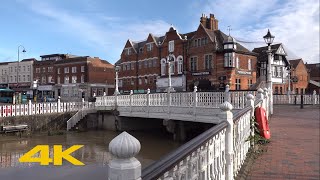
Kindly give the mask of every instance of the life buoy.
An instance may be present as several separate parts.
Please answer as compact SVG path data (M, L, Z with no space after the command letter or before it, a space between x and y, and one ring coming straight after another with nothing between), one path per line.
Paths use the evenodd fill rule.
M268 123L266 111L265 109L261 107L257 107L255 110L255 113L256 121L258 124L258 128L260 132L260 135L265 138L268 139L270 139L271 135Z

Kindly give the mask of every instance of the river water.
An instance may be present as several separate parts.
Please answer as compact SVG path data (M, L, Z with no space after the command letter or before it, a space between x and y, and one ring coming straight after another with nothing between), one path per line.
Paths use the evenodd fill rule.
M113 138L119 134L118 132L108 131L87 131L89 132L73 133L69 133L61 135L50 136L44 135L34 135L30 138L21 138L14 136L0 136L0 180L21 180L38 180L45 179L43 180L66 179L71 180L90 179L94 180L105 179L107 178L107 164L111 157L110 153L108 151L108 144ZM74 145L83 145L85 146L71 154L72 156L84 163L86 166L75 166L64 160L62 166L55 166L51 165L47 166L40 166L39 163L20 163L18 158L37 145L49 145L51 149L53 145L63 145L64 149ZM180 146L181 144L173 141L171 136L161 132L149 131L133 131L129 133L138 139L141 144L141 149L139 153L136 157L142 164L142 168L159 159L166 154ZM52 159L52 150L50 150L50 156Z

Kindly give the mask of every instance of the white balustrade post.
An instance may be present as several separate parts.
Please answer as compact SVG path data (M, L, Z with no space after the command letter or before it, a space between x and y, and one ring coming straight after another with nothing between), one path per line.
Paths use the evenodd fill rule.
M219 114L219 116L221 119L221 121L223 121L227 122L228 125L226 131L225 141L226 161L226 180L233 180L234 175L234 171L233 167L234 167L233 161L234 161L233 157L234 153L234 142L233 125L234 127L233 118L233 113L230 111L234 108L233 107L229 102L225 101L224 103L220 105L220 109L223 111Z
M28 101L28 115L32 115L32 103L31 100ZM21 112L20 112L20 115L21 115ZM16 106L16 107L18 107ZM20 106L20 107L22 107ZM21 109L21 108L20 108ZM21 110L20 110L21 111Z
M83 97L82 100L82 108L80 109L84 109L85 103L85 101Z
M194 102L193 105L193 114L195 118L196 115L196 111L198 99L197 96L197 86L194 86L193 97Z
M147 92L147 113L149 114L150 98L150 90L148 87Z
M60 96L58 96L58 97L57 106L58 104L57 110L59 114L61 111L61 105Z
M122 132L122 133L114 138L109 144L109 151L111 154L113 158L109 161L108 168L108 175L107 179L110 180L141 180L141 164L134 156L138 154L140 150L141 146L139 141L134 137L126 132Z
M129 95L130 99L129 103L130 109L130 114L132 111L132 100L133 90L130 90L130 97Z
M271 106L270 102L271 104L269 93L270 91L266 88L264 88L264 94L263 92L265 100L264 103L265 101L265 106L266 112L268 116L267 117L271 116L270 115L271 109L270 111Z
M316 90L313 91L312 100L312 104L315 105L316 103L317 93L316 95Z
M171 93L169 89L167 92L167 103L168 111L167 109L168 116L168 120L169 118L170 111L171 101Z
M251 94L249 94L245 97L247 98L246 105L251 107L250 119L251 131L251 139L250 143L252 148L254 147L254 138L253 140L255 133L255 125L253 117L254 117L254 96Z
M229 90L230 92L230 87L227 83L225 91L225 101L227 101L231 103L230 94Z
M114 94L115 98L115 102L114 103L115 109L117 109L118 103L118 94L116 93Z
M257 91L257 99L262 100L264 103L264 97L263 92L264 92L260 87ZM262 104L263 106L263 103Z

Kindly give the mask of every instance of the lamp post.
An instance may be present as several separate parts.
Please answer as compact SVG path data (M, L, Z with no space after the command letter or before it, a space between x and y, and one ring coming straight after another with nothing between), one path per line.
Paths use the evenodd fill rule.
M174 60L173 56L174 55L170 54L167 56L168 70L168 87L167 92L173 92L175 91L173 87L172 88L171 75L171 62L175 61Z
M271 45L275 37L276 36L271 35L271 34L268 28L268 31L266 35L264 36L263 37L265 41L268 46L267 55L268 53L267 70L268 68L267 77L267 88L269 89L269 93L270 101L269 99L270 114L273 114L273 96L272 79L272 65L271 67L272 61L272 56Z
M120 67L119 66L115 66L115 70L116 80L114 95L116 95L120 94L118 87L118 73L120 69Z
M36 80L34 81L33 82L33 96L34 102L37 102L37 95L38 81Z
M17 71L17 78L16 76L17 80L17 86L16 86L18 89L19 85L19 69L20 55L20 48L22 48L22 51L21 52L25 53L26 51L23 45L19 45L18 48L18 56ZM20 101L21 95L17 95L18 99L17 100L17 104L21 102Z

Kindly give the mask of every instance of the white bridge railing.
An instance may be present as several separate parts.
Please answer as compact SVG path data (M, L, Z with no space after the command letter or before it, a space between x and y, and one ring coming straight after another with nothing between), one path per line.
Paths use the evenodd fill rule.
M94 103L88 102L60 102L60 99L58 99L58 102L48 103L31 103L31 101L30 100L28 104L5 105L0 106L0 117L8 117L21 116L25 116L41 114L57 113L77 111L84 108L86 109L89 108L94 108Z
M96 97L96 106L126 106L124 107L131 106L168 106L191 107L202 107L219 108L219 105L223 103L225 99L225 92L197 92L196 87L194 92L189 92L167 93L157 93L151 94L149 89L147 94L136 94L130 93L130 95L105 96ZM241 109L245 107L246 95L251 94L255 95L256 91L240 91L234 92L228 91L229 93L230 103L233 105L234 109Z
M108 179L117 179L121 180L128 179L142 179L147 180L156 179L160 180L179 179L225 179L229 180L234 179L237 175L246 158L249 149L254 146L254 142L249 140L250 135L254 135L254 131L252 119L255 107L262 106L267 109L268 96L264 96L264 91L259 89L255 102L252 93L246 96L246 103L242 109L234 113L232 111L233 107L227 100L219 105L219 111L217 116L220 118L220 123L183 145L158 161L150 165L141 171L140 162L133 157L140 151L140 144L138 140L125 132L121 134L112 140L109 145L109 150L112 155L117 158L113 159L109 162ZM181 93L170 102L174 105L183 103L179 101L184 101L184 105L188 106L189 102L192 106L194 102L199 102L193 93ZM161 107L161 103L165 103L166 94L162 94L163 98L156 98L157 101L152 100L154 106ZM228 91L226 93L220 98L230 99ZM139 98L149 99L147 95L143 95ZM190 99L187 101L182 99L182 95ZM202 104L205 101L202 101L201 107L209 104ZM120 169L123 165L127 169ZM206 93L204 96L208 96Z

